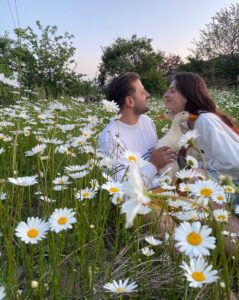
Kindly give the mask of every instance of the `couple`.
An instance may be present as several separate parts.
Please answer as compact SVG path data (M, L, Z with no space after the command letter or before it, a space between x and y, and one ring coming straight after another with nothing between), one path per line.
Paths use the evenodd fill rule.
M153 122L145 113L149 110L148 103L149 94L145 89L137 73L128 72L120 75L112 80L108 88L108 100L113 100L119 105L121 116L119 120L112 120L104 129L100 134L98 143L101 151L108 157L116 156L119 162L123 153L127 150L140 153L143 159L148 160L149 163L141 167L141 173L143 177L145 185L149 189L153 188L153 180L161 168L165 167L169 163L177 159L177 155L168 147L163 147L158 149L154 149L158 139L155 126ZM195 120L188 121L188 129L196 129L199 135L196 139L196 144L202 152L206 161L208 174L217 179L218 175L222 174L226 174L238 179L239 177L239 129L228 116L221 112L209 95L205 82L201 77L193 73L186 72L176 74L168 90L164 95L165 107L171 110L175 113L186 111L199 117ZM120 182L125 172L125 168L123 163L117 166L116 175L117 180Z

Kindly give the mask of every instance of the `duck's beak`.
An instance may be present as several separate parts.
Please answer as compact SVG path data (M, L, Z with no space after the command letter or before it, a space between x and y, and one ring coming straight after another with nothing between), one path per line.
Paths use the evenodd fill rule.
M191 120L195 120L200 116L193 114L191 114L190 112L188 119Z

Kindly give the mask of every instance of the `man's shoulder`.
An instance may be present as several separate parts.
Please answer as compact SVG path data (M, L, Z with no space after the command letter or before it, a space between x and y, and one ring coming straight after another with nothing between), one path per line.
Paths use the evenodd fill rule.
M99 140L106 139L106 138L109 133L113 134L116 130L117 129L116 122L115 120L111 120L103 129L100 133L99 136Z
M140 117L140 122L145 123L155 124L153 122L153 121L148 115L142 114Z

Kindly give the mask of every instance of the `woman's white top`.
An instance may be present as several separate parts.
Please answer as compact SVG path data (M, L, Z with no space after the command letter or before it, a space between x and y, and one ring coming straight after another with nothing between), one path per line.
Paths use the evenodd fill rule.
M227 174L239 179L239 136L226 125L216 114L212 113L201 113L195 123L194 127L200 135L195 141L197 145L202 152L205 158L207 165L207 169L218 173Z

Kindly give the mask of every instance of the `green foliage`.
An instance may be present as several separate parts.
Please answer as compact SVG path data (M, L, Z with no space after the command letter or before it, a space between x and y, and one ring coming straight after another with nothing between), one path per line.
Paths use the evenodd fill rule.
M202 30L199 38L196 42L194 39L195 49L191 51L193 52L193 56L188 57L188 64L178 66L177 71L190 71L199 73L205 78L208 84L219 87L220 86L228 86L232 85L237 86L237 76L239 73L239 18L239 3L236 4L231 4L229 8L222 9L212 18L212 22L206 25L206 29Z
M215 58L205 61L201 59L197 58L189 57L188 59L188 63L177 66L177 72L181 71L194 72L199 74L204 77L208 85L223 88L224 86L228 86L237 85L237 76L239 73L239 55L233 55L235 56L227 55L222 55Z
M193 53L197 56L202 58L209 59L217 57L223 55L239 55L239 36L238 32L239 24L239 3L231 4L229 8L222 9L212 18L212 22L206 25L206 29L202 30L198 41L193 40L196 47Z
M151 43L152 40L145 37L141 38L138 38L137 35L133 35L130 39L117 38L115 42L110 46L103 48L103 54L101 58L102 61L99 67L99 75L98 79L100 84L103 85L105 84L107 80L124 72L130 71L138 73L141 76L143 84L145 84L146 88L152 93L162 93L165 88L165 80L163 75L160 69L160 64L162 60L162 56L160 52L156 53L153 49Z
M0 38L0 72L7 77L13 77L15 74L21 87L37 91L43 97L57 97L63 95L77 96L96 93L97 90L92 82L86 80L82 80L82 75L76 73L70 69L70 65L74 62L73 57L75 49L72 45L73 35L66 32L64 35L58 35L56 26L49 26L43 27L38 20L36 23L38 34L34 32L32 28L28 27L24 29L20 28L15 29L17 40L10 39L6 34ZM7 87L5 92L2 86L0 96L2 100L7 93Z
M18 28L14 30L18 38L16 50L20 52L18 54L19 76L19 80L22 85L30 87L35 86L44 88L47 97L51 93L56 96L63 91L63 79L65 78L65 74L70 71L69 66L73 61L72 59L75 49L72 45L72 41L73 35L66 33L63 35L57 35L57 26L47 26L44 28L39 21L36 22L37 28L40 33L38 36L30 26L25 29Z

